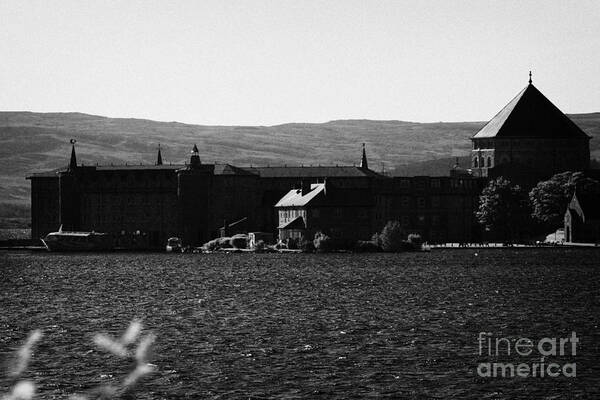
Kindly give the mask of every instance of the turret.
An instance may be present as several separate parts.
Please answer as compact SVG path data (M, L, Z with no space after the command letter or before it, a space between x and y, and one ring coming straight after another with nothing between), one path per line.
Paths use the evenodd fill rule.
M75 139L71 139L70 142L72 144L72 148L69 166L68 169L69 171L73 171L77 168L77 164L76 155L74 144L76 143L76 140Z
M161 152L161 148L159 143L158 147L158 151L156 165L158 166L163 165L163 162Z
M74 145L77 141L71 138L72 150L69 165L66 171L59 171L59 222L63 227L64 230L77 230L81 228L80 197L79 176L81 172L77 165L76 154Z
M190 167L192 168L196 168L200 166L201 164L199 153L199 151L196 145L194 145L194 146L191 153L190 162Z
M362 157L360 165L360 168L367 169L368 169L368 163L366 154L365 143L363 143L362 152Z

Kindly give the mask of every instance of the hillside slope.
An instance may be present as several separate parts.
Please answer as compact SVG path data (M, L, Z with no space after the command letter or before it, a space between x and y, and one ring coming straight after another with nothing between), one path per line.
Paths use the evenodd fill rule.
M483 126L485 122L433 123L419 123L399 121L344 120L321 123L295 123L273 126L206 126L136 119L117 119L77 113L0 112L0 202L28 202L29 190L25 177L28 173L56 168L66 165L69 155L69 138L77 139L78 161L91 164L130 163L151 163L155 161L157 147L160 142L165 162L181 163L185 161L193 144L198 144L203 162L225 162L237 165L268 165L353 164L359 162L362 141L366 143L371 169L381 170L383 164L388 172L398 166L398 173L440 174L452 163L453 157L468 154L470 147L469 138ZM600 137L600 113L571 115L572 119L592 137ZM600 142L591 140L593 156L600 159ZM444 160L422 164L413 164L436 159Z

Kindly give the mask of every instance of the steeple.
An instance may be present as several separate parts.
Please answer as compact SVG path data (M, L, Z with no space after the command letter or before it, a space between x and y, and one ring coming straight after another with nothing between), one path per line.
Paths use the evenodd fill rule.
M529 74L529 83L531 86L532 82L532 73L530 69Z
M77 163L75 149L74 145L76 142L76 140L75 139L71 139L70 142L72 145L72 149L71 154L70 161L69 165L68 170L71 171L75 170L77 167Z
M363 143L362 152L362 157L360 165L360 168L367 169L368 169L368 163L366 154L365 143Z
M158 145L158 149L157 160L156 165L162 165L163 163L161 152L160 142Z
M201 163L199 155L199 151L196 145L197 144L195 144L192 150L190 159L190 163L191 167L197 167L201 165Z

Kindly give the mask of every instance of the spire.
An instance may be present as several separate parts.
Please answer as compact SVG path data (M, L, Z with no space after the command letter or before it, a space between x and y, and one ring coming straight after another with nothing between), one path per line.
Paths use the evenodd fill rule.
M532 73L530 69L529 74L529 83L531 86L532 82Z
M157 160L156 165L162 165L163 163L162 159L160 143L158 145L158 149Z
M365 143L363 143L362 153L362 157L360 165L360 168L367 169L368 169L368 163L366 154Z
M200 166L201 163L199 155L199 151L196 145L197 144L195 144L192 150L190 159L190 163L191 167L196 167Z
M72 144L72 148L69 166L68 169L69 171L73 171L77 166L76 154L74 144L75 146L76 141L75 139L71 139L70 142Z

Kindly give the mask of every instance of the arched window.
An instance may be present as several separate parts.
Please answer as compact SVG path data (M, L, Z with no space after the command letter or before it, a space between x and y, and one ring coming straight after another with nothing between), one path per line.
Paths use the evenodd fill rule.
M491 157L487 157L487 167L492 167L492 162Z
M474 158L473 160L473 164L474 168L478 168L478 158Z

